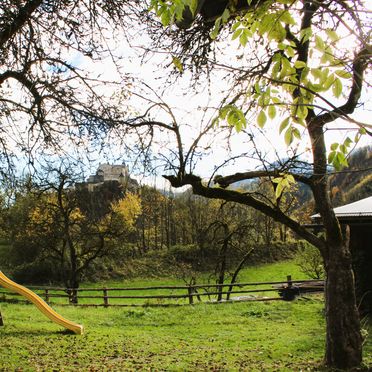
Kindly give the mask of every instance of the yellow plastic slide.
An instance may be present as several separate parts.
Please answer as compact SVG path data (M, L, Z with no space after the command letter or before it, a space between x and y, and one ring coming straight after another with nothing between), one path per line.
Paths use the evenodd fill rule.
M77 334L83 334L83 326L77 324L65 319L57 313L43 300L36 294L27 288L12 281L8 278L0 271L0 285L27 298L30 301L46 316L51 320L56 323L72 331Z

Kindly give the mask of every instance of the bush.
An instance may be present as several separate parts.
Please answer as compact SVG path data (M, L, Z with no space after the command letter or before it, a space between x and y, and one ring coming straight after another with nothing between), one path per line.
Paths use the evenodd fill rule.
M296 255L298 251L302 250L304 246L304 241L288 241L284 242L280 241L274 241L269 244L257 244L253 253L250 259L250 263L270 263L283 260L292 259Z
M303 249L299 250L296 256L296 262L299 267L303 273L312 279L324 279L325 273L323 264L323 260L320 253L318 249L309 243L305 242Z
M61 282L61 273L56 268L54 264L46 260L42 261L37 260L29 263L27 263L14 267L12 271L12 276L15 281L21 283L36 285L49 285L59 283Z
M218 247L208 246L201 248L196 244L192 244L184 245L179 244L171 247L168 254L168 258L172 259L181 264L185 264L189 265L194 270L202 272L214 270L216 263L218 259L219 251Z

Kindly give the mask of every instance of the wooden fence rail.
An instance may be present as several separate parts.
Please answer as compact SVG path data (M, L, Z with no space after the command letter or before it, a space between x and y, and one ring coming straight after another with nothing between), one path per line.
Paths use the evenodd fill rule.
M207 284L180 286L119 287L115 288L85 288L37 287L33 286L29 287L47 302L51 304L85 306L101 306L105 307L114 306L175 306L195 303L195 298L199 302L203 302L203 298L207 298L207 303L216 303L230 301L258 301L291 300L297 296L306 293L323 291L324 285L323 281L315 280L292 280L291 276L288 276L286 281L257 282L225 284ZM3 288L0 292L0 301L21 301L15 297L20 295L18 295ZM162 293L144 294L143 292L150 291L165 291L169 291L166 294ZM67 299L67 302L55 301L59 299ZM263 295L271 293L271 298ZM215 300L218 298L222 298L226 297L220 301ZM231 295L241 295L237 297L231 297ZM257 296L251 296L255 293L260 294ZM130 291L140 293L127 293ZM134 303L133 300L139 300Z

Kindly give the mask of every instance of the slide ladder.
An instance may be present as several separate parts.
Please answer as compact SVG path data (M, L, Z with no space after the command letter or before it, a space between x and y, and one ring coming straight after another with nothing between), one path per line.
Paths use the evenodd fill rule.
M51 320L56 323L72 331L77 334L83 334L83 326L70 321L64 318L56 312L42 299L36 294L32 291L23 286L18 284L14 282L8 278L0 271L0 285L6 288L23 296L33 303L41 312Z

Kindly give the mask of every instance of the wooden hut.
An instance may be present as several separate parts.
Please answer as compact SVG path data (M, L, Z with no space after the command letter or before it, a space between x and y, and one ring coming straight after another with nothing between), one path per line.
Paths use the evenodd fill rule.
M372 196L360 200L334 209L335 214L342 225L348 225L350 228L350 249L352 254L356 288L357 303L361 314L372 313ZM318 213L317 215L311 216L314 222L320 223L320 217Z

